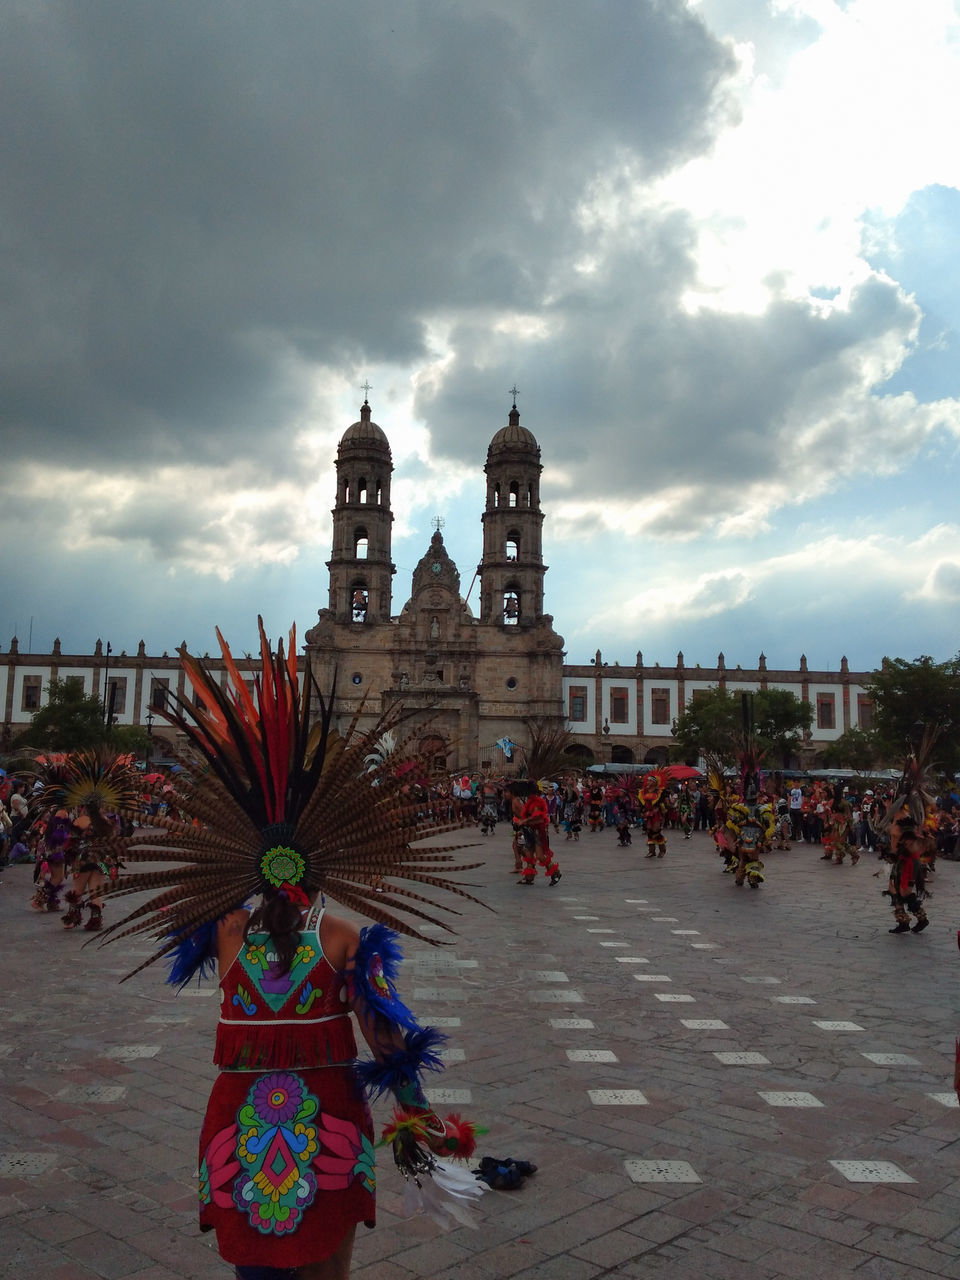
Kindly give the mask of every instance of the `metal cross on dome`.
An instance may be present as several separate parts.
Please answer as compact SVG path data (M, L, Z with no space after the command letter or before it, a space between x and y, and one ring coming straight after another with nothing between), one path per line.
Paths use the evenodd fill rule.
M514 385L509 391L509 393L513 398L513 407L516 408L516 404L517 398L520 393L518 388Z
M363 390L365 397L365 402L369 401L368 400L368 396L369 392L372 388L368 381L366 381L361 385L360 389Z
M433 522L433 526L436 532L440 533L445 526L445 519L439 515L434 517Z

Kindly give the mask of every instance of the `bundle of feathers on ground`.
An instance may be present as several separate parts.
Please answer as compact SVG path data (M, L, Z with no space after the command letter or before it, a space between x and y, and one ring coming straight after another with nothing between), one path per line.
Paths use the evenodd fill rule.
M425 730L399 707L389 709L370 732L358 733L356 716L344 734L331 728L333 698L325 699L308 674L301 691L293 630L285 655L282 641L273 653L260 618L261 668L251 692L218 630L227 676L225 687L203 661L185 654L182 661L190 683L191 697L177 697L163 714L187 743L179 753L171 803L178 817L157 818L121 842L123 863L165 862L176 866L122 875L110 898L152 891L152 896L102 933L102 943L133 934L149 934L158 941L158 951L132 973L181 947L205 927L283 879L294 883L310 897L319 892L364 916L427 942L414 922L428 922L454 933L443 915L461 913L419 890L440 890L475 903L480 901L449 876L482 865L454 860L464 845L413 848L426 837L455 829L460 824L434 820L423 803L410 795L407 782L413 745Z

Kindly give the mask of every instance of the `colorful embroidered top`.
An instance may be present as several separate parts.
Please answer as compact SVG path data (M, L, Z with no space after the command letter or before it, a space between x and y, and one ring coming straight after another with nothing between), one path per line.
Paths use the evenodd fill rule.
M345 978L332 967L323 953L319 935L323 909L314 907L306 920L289 972L279 973L268 933L252 933L220 982L221 1006L213 1061L223 1070L261 1071L277 1068L306 1068L346 1065L356 1059L356 1043L349 1013L349 998Z

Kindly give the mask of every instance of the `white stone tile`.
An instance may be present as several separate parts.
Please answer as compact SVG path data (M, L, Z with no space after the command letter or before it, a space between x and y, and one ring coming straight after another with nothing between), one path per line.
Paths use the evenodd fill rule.
M618 1058L612 1051L600 1049L566 1049L566 1056L571 1062L604 1063L618 1062Z
M653 922L660 922L679 923L678 918L661 916L652 916Z
M658 993L654 993L655 999L662 1002L683 1003L691 1003L696 1002L692 995L684 994Z
M618 940L600 940L600 947L613 948L621 948L629 945L627 942Z
M637 1183L698 1183L702 1181L688 1162L683 1161L630 1159L625 1162L626 1171L631 1180Z
M650 905L652 906L642 906L638 908L638 913L651 913L660 910L660 908Z
M737 1052L715 1052L713 1056L726 1065L769 1065L770 1060L761 1053L745 1051Z
M699 936L700 930L684 929L678 930L671 930L670 933L677 936Z
M662 974L637 973L632 975L635 980L643 982L666 983L672 982L672 978L668 975Z
M462 1021L459 1017L445 1016L430 1016L430 1025L439 1028L457 1028L462 1025Z
M122 1100L127 1092L126 1087L110 1085L86 1084L88 1085L73 1085L59 1091L57 1097L84 1104L105 1104L116 1103Z
M57 1158L55 1154L44 1152L18 1152L0 1155L0 1177L14 1179L22 1177L33 1177L42 1175L55 1165Z
M775 1002L786 1004L799 1005L809 1005L816 1004L818 1001L806 996L776 996L770 998Z
M574 989L547 989L542 991L534 991L528 992L528 999L534 1003L583 1003L583 995Z
M780 984L782 980L776 977L768 976L742 976L741 981L749 984L766 985Z
M565 983L569 981L568 975L561 971L533 971L530 975L531 979L541 982Z
M890 1066L899 1065L920 1065L919 1060L911 1056L905 1054L889 1053L873 1053L865 1052L860 1055L877 1065L886 1065Z
M729 1030L728 1024L718 1019L681 1019L681 1025L689 1029L698 1030Z
M438 1056L446 1063L464 1062L466 1059L465 1051L460 1048L443 1048L438 1051Z
M457 1089L429 1088L424 1091L427 1099L431 1104L469 1104L472 1100L472 1093L470 1089Z
M770 1092L758 1091L758 1096L770 1105L775 1107L804 1108L822 1107L824 1104L812 1094L808 1092Z
M618 962L628 964L647 964L651 962L645 957L632 956L618 956L613 958Z
M458 987L414 987L412 996L413 1002L458 1001L466 997L470 994L467 989L462 990Z
M161 1045L137 1044L116 1046L106 1050L103 1056L117 1061L130 1061L155 1057L161 1050Z
M645 899L625 899L624 901L629 904L647 904L649 900Z
M863 1027L855 1023L847 1021L813 1020L815 1026L828 1031L864 1031Z
M177 993L177 998L209 998L219 995L219 987L208 987L186 986Z
M599 1106L612 1105L641 1106L648 1105L648 1101L644 1094L637 1090L599 1089L597 1090L588 1090L588 1095L592 1103Z
M831 1160L828 1162L849 1181L859 1183L912 1183L917 1181L896 1165L889 1161Z
M719 949L719 944L711 942L707 942L703 943L692 943L691 946L694 949L702 949L706 950L713 949Z
M594 915L576 915L572 918L575 920L582 921L595 921L600 919L601 917Z
M929 1093L927 1096L941 1105L949 1109L955 1109L960 1108L960 1098L959 1100L956 1091L944 1093Z
M609 928L589 928L586 932L590 934L612 934L616 932L616 930Z
M549 1025L556 1029L567 1029L571 1030L594 1029L595 1025L593 1021L583 1018L550 1018Z

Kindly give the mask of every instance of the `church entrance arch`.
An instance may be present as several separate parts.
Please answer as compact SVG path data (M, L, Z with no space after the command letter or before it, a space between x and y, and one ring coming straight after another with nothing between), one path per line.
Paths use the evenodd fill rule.
M666 765L668 761L668 749L664 746L662 747L654 747L647 751L643 763L658 766Z

